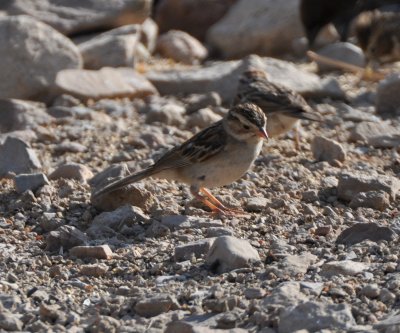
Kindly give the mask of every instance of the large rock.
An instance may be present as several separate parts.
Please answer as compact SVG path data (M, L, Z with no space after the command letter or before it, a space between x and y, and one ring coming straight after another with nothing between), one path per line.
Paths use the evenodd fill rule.
M400 88L400 74L396 73L391 75L380 82L377 88L376 101L376 112L379 113L393 116L400 115L400 94L398 93Z
M386 226L380 226L375 223L357 223L352 226L347 228L340 233L336 240L336 244L344 244L350 246L361 242L365 240L369 240L374 242L378 242L384 240L389 242L393 241L397 238L396 234L393 230Z
M144 77L136 72L131 68L113 68L105 67L98 71L90 70L65 70L58 73L56 80L57 89L62 93L69 94L83 100L94 99L125 97L134 98L142 98L153 94L157 94L157 91L151 83Z
M300 291L300 283L290 281L292 282L285 282L274 288L271 294L264 298L261 304L263 308L285 307L292 306L301 302L307 301L308 299L306 295Z
M227 272L236 269L250 266L251 264L260 260L257 250L252 247L248 241L230 236L221 236L216 239L207 255L206 262L212 269L220 273Z
M292 52L293 48L292 43L294 39L302 37L304 33L301 24L299 12L299 0L273 1L275 0L240 0L233 6L224 17L210 28L207 34L207 40L210 45L215 48L226 58L237 58L251 53L255 53L263 55L276 55L285 52Z
M144 317L153 317L170 310L176 310L180 308L179 304L175 297L167 294L157 294L157 295L150 297L142 299L134 305L134 309L137 314Z
M367 270L368 266L361 262L357 262L349 260L344 260L340 261L333 261L324 263L321 268L321 276L331 277L339 275L348 276L354 276L361 273L366 270Z
M215 91L221 96L222 100L229 103L235 98L239 75L250 67L257 67L267 72L269 78L272 82L280 84L308 97L318 97L322 95L340 98L341 94L335 85L332 86L332 81L328 82L322 81L317 75L298 68L295 64L286 61L270 58L261 58L255 55L251 55L243 60L237 61L217 62L207 66L185 70L150 71L145 75L155 86L160 93L166 95L189 94L203 94L211 91Z
M352 173L343 173L339 176L338 189L337 187L338 197L341 199L348 201L352 200L357 194L362 192L377 191L382 191L388 193L393 200L396 196L396 194L400 188L400 180L394 177L386 175L375 175L368 173L354 172Z
M156 8L155 19L159 27L161 33L174 29L185 31L199 40L204 41L208 29L221 18L222 18L229 9L237 0L161 0Z
M127 24L136 23L141 23L149 16L152 2L151 0L87 0L83 1L79 0L36 0L32 1L20 0L12 0L7 9L8 13L12 15L17 15L26 14L34 17L46 23L64 34L69 35L90 31L110 28Z
M359 141L376 148L394 148L400 146L400 127L398 126L391 125L386 122L362 122L358 124L351 130L349 140L354 141Z
M0 98L41 99L48 97L48 90L52 85L55 79L57 72L64 69L73 69L80 68L82 64L80 53L76 46L67 38L52 28L32 18L25 16L17 16L0 18L0 59L2 59L0 66L0 76L2 79L0 82Z
M279 333L289 333L303 330L309 332L321 331L327 329L345 331L356 324L355 320L352 314L351 307L346 304L328 304L313 302L310 301L290 307L281 313L279 325Z
M43 186L47 184L48 185L49 183L47 177L42 173L37 173L33 174L21 174L16 176L14 180L15 184L16 191L19 193L22 193L28 190L34 191Z
M318 161L327 161L331 163L337 160L343 162L346 158L346 152L343 147L340 143L334 140L321 136L316 136L313 140L311 146L314 158Z
M351 64L360 67L364 67L365 63L365 58L362 49L355 45L351 43L347 42L337 42L339 43L330 44L317 51L320 55ZM317 62L320 71L337 70L337 67L330 66L326 64Z
M170 31L160 36L157 41L156 50L161 56L172 59L178 62L191 65L192 64L197 64L201 62L207 57L208 53L207 49L196 39L185 32L177 30L170 30Z
M41 164L35 152L30 148L28 144L21 140L16 138L8 137L4 143L4 144L0 146L0 177L4 176L11 172L18 174L31 172L37 170L41 168Z

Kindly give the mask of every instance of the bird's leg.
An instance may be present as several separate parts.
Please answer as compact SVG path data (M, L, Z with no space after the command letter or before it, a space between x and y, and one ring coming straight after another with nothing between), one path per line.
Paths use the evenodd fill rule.
M200 190L209 200L212 204L213 204L219 209L226 213L233 215L238 214L245 214L244 210L238 209L229 208L224 205L214 196L212 194L209 190L203 187L201 187Z
M223 215L225 214L224 210L221 209L208 200L209 199L205 197L200 194L197 188L193 187L191 187L190 190L192 194L196 199L200 201L208 207L210 208L213 214Z

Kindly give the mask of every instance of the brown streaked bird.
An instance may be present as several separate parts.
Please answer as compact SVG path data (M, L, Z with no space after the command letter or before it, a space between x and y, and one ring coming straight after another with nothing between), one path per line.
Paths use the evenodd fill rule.
M206 188L223 186L234 182L247 172L260 152L263 144L263 139L269 138L266 129L267 120L262 110L256 105L249 103L242 103L231 108L224 118L198 133L182 144L168 151L156 162L146 169L111 183L92 195L98 197L104 194L118 190L130 184L148 177L160 178L177 181L188 184L194 197L202 202L210 208L212 212L224 215L234 215L240 212L239 210L227 208L209 192Z
M274 83L268 80L267 75L264 71L257 69L251 69L244 72L239 79L239 82L234 104L246 102L253 103L259 106L268 118L267 131L270 137L276 137L287 132L293 128L297 121L301 119L315 121L321 121L321 117L313 111L301 95L290 89Z
M374 66L385 63L395 62L400 60L400 13L396 12L386 12L372 11L361 14L357 21L355 27L356 36L360 45L364 52L369 66L374 65Z

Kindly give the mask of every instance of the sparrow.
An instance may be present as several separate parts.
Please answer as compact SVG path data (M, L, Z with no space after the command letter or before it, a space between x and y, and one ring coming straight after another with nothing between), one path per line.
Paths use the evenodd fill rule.
M96 197L118 190L130 184L144 179L148 177L159 178L181 182L189 185L191 193L194 197L210 208L213 213L229 216L239 215L243 211L226 207L216 198L212 194L207 188L224 186L237 180L247 172L262 149L263 139L268 139L268 135L266 130L267 120L263 111L256 105L249 103L241 103L231 108L224 118L198 133L183 143L166 152L161 158L148 168L111 183L93 194Z
M270 137L276 137L291 130L299 119L315 121L321 121L320 116L314 112L301 95L290 89L269 81L265 72L258 69L251 69L246 71L240 76L236 96L234 100L234 104L246 102L253 103L260 107L268 118L267 131Z

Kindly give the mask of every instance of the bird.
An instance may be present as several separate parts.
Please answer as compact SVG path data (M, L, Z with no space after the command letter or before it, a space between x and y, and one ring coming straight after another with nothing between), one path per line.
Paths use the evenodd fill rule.
M220 215L233 216L243 213L240 209L228 208L215 198L207 188L224 186L237 180L245 174L261 151L264 139L269 139L266 129L267 119L260 107L250 103L241 103L230 108L224 118L199 132L183 143L168 151L152 165L143 170L111 183L93 194L96 197L118 190L128 185L150 177L178 181L189 185L193 196L211 209L212 213Z
M364 51L367 63L367 66L373 67L380 64L398 61L400 60L400 12L383 12L376 10L363 13L357 20L355 27L355 32L359 45Z
M268 118L267 127L267 132L271 138L281 135L291 130L300 119L315 121L321 121L321 117L313 111L301 95L290 89L272 82L267 78L267 74L263 70L255 68L251 68L240 75L236 95L233 104L248 102L255 104L260 107ZM298 146L298 137L296 142Z
M316 38L323 27L332 22L340 36L340 41L346 41L348 37L350 25L353 19L361 13L365 11L371 10L387 6L395 5L399 5L399 0L325 0L301 0L300 7L300 16L310 48L314 45Z

